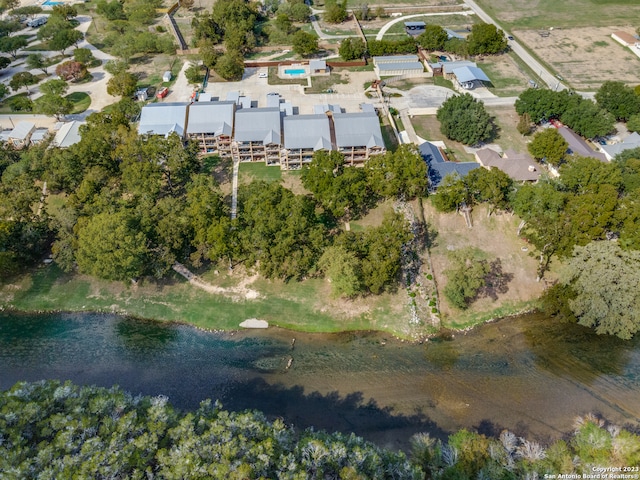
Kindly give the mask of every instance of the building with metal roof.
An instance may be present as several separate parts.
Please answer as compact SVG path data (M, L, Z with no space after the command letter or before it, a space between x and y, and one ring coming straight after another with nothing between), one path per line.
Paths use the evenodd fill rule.
M36 128L38 129L34 130L31 136L30 140L30 144L34 145L42 142L46 139L49 134L49 130L46 128Z
M411 36L415 36L419 35L425 31L426 25L424 21L404 21L405 32Z
M314 114L324 114L327 112L337 113L341 113L342 111L340 105L334 104L318 104L313 107Z
M418 60L414 61L401 63L386 63L378 64L373 68L379 78L384 77L404 75L421 75L424 71L424 65Z
M280 151L282 144L282 115L279 107L270 108L244 108L235 112L235 129L232 153L234 159L245 162L250 161L263 161L268 165L280 165Z
M266 95L266 99L267 107L269 108L280 108L280 94L278 93L270 93Z
M329 118L326 114L299 115L289 116L285 117L283 121L285 154L283 158L281 167L284 169L299 169L304 164L310 163L314 152L318 150L331 150L335 149L332 139L331 129Z
M588 157L595 158L601 161L607 161L606 156L602 153L594 151L586 142L585 140L572 130L564 125L557 128L557 129L560 134L567 142L569 146L568 153L578 155L584 157Z
M314 75L328 74L330 72L325 60L314 59L309 61L309 69L311 74Z
M460 61L448 61L442 62L442 67L444 75L453 75L453 70L463 67L477 67L477 63L470 61L462 60Z
M231 142L233 133L234 117L236 106L235 102L231 101L225 101L219 102L207 101L205 102L197 102L190 105L188 109L187 137L199 143L200 153L204 154L209 153L216 153L223 157L231 155Z
M80 131L80 126L85 124L85 122L73 121L71 122L67 122L62 124L56 133L52 142L52 145L61 148L67 148L81 141Z
M385 63L405 63L414 61L418 61L418 56L414 54L408 55L395 55L375 56L373 57L374 65L377 65Z
M359 112L355 113L345 113L333 114L329 120L333 122L335 134L335 143L337 148L345 157L346 163L350 165L358 165L362 164L373 155L384 154L386 150L381 130L380 123L378 116L375 112Z
M466 89L470 89L474 87L477 82L485 82L490 83L490 79L488 77L480 68L472 66L463 66L453 70L452 73L455 77L457 81L462 87Z
M449 162L440 147L431 142L425 142L419 146L420 153L428 164L428 172L430 188L435 189L440 185L444 178L450 175L456 175L462 178L466 176L471 171L477 168L480 168L480 164L476 162Z
M634 132L626 138L621 142L609 145L602 145L600 148L606 157L609 161L613 160L615 156L621 153L626 150L640 148L640 135L636 132Z
M167 137L173 133L177 134L183 138L185 134L185 128L187 120L187 111L188 103L152 103L142 107L138 131L139 134L160 135Z
M9 133L8 137L8 141L12 143L16 148L21 148L26 146L29 144L31 136L35 130L35 124L31 122L26 121L22 121L17 123L13 130Z

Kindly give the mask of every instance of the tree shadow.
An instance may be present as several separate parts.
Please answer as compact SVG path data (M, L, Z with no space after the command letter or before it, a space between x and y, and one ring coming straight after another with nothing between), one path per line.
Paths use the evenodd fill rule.
M357 435L381 445L408 450L410 437L416 433L427 432L433 437L445 440L449 434L440 427L419 409L412 415L394 414L392 407L380 407L374 399L365 400L362 392L355 392L342 396L336 390L325 395L318 392L304 393L303 386L286 387L281 384L271 385L259 377L248 382L234 384L220 399L226 409L233 410L258 409L271 418L281 418L298 429L313 428L318 430L337 431L348 434L352 432Z
M511 273L504 272L502 268L501 259L497 258L489 264L489 273L484 277L485 285L479 291L477 297L488 297L495 301L498 301L498 295L507 293L509 289L508 285L515 276Z

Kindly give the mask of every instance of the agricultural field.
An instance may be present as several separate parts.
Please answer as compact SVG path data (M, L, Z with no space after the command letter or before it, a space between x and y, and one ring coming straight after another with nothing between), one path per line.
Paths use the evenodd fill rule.
M541 36L537 30L514 30L513 34L535 52L537 56L554 70L573 88L577 90L596 90L605 80L618 80L633 85L637 84L640 77L640 58L611 38L611 33L622 28L621 23L617 26L586 28L556 29L550 31L548 36ZM632 33L635 29L627 28L628 33Z

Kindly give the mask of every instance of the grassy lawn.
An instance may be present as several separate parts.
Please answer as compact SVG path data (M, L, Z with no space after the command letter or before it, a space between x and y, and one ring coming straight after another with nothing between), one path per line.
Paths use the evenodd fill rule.
M527 153L527 141L531 137L525 137L518 132L516 127L519 118L513 106L507 107L486 107L489 114L495 117L495 121L499 128L499 134L495 142L499 144L504 150L511 148L522 153Z
M88 109L91 103L91 98L87 93L83 92L73 92L65 97L72 101L74 105L71 114L75 114L84 112Z
M11 284L0 287L0 304L3 308L30 311L104 311L163 321L185 322L207 329L237 329L240 322L248 318L266 319L270 324L292 329L314 332L327 332L374 329L409 335L407 313L401 298L404 292L351 301L331 299L329 282L318 279L287 283L258 278L249 288L259 291L260 297L254 300L241 300L208 293L194 287L175 274L159 282L144 280L134 287L128 284L104 281L81 275L66 274L51 264L24 275ZM229 287L237 284L243 275L230 276L226 273L216 274L211 270L202 275L205 281L216 285Z
M429 16L409 18L410 21L422 21L429 25L439 25L444 28L459 29L463 29L476 23L480 22L479 18L475 15L465 16L467 15L429 15ZM389 34L402 34L406 35L405 31L404 22L398 22L390 27L385 34L385 38Z
M238 179L240 183L249 183L255 180L263 180L268 182L279 181L282 179L282 172L279 166L268 166L261 162L253 162L251 163L246 162L240 163Z
M476 162L474 155L466 152L463 144L447 139L440 131L440 125L434 114L426 116L414 116L411 120L417 135L427 140L436 141L444 141L447 147L447 152L450 160L461 162Z
M324 93L335 85L338 84L346 84L350 82L344 78L338 73L332 73L327 76L313 76L311 83L311 87L306 89L305 92L310 94L317 93Z

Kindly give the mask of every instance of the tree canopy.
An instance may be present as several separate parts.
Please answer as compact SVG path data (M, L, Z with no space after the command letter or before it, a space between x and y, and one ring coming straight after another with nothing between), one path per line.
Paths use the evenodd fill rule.
M615 81L605 81L598 90L595 96L598 106L610 113L614 116L616 120L627 121L631 116L640 114L640 97L634 92L633 88L626 86L623 82Z
M471 32L467 39L469 54L473 55L492 54L503 52L507 46L507 40L503 31L499 29L493 24L477 23L472 26Z
M554 166L560 165L567 155L569 145L556 128L547 128L535 134L532 140L528 145L528 149L532 156L539 160L544 160L548 163Z
M465 94L453 96L444 102L438 110L436 116L440 123L441 127L441 132L448 138L469 145L474 145L484 142L489 141L495 137L496 133L496 127L493 119L486 110L483 103L477 100L469 94Z

